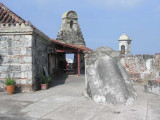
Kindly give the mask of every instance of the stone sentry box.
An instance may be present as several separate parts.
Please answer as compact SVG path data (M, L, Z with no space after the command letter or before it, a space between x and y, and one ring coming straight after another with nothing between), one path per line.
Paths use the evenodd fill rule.
M0 85L1 91L5 89L4 80L8 77L14 78L16 81L17 87L23 92L30 91L38 89L38 84L42 75L43 75L43 69L44 67L48 68L48 61L47 57L48 53L47 50L49 49L48 45L52 46L51 42L50 44L50 38L45 35L28 22L29 23L15 24L14 25L8 24L1 24L0 27Z

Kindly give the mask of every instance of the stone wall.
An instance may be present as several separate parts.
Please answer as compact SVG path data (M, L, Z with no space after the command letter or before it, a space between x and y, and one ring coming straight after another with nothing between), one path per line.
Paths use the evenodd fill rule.
M35 90L39 89L40 82L43 75L48 74L48 70L49 70L48 66L52 60L48 61L49 55L53 57L55 52L54 49L54 44L52 43L51 42L49 37L48 37L40 31L33 26L32 25L20 24L12 25L4 24L6 25L1 24L0 29L0 85L1 91L5 89L5 87L4 82L5 78L10 77L16 80L16 86L19 90L23 92ZM50 74L54 71L50 70ZM51 69L54 65L52 63Z
M33 34L32 45L33 43L32 48L33 60L32 64L33 68L33 89L36 90L40 88L41 78L42 80L43 75L45 75L45 69L49 75L48 70L48 61L49 63L48 58L49 54L48 50L50 42L49 43L49 38L45 38L42 36L38 36L38 34Z
M0 29L0 87L1 91L5 89L4 82L5 78L10 77L15 79L17 84L17 87L21 88L24 84L25 87L27 87L32 84L32 36L30 33L32 32L32 28L29 26L25 26L24 24L20 25L10 26L1 24Z
M160 77L159 73L160 75L160 69L159 71L160 65L159 67L160 63L160 54L155 54L157 55L132 55L122 56L121 59L121 63L124 65L132 80L136 81L147 80L154 79L158 79Z
M155 69L157 73L156 76L160 76L160 53L156 54L155 54L154 58L155 62Z

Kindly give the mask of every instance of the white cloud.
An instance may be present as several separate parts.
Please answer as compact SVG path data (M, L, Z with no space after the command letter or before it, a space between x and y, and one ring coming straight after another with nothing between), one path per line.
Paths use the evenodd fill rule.
M136 7L143 3L145 0L88 0L89 3L93 4L98 7L109 9L131 9Z

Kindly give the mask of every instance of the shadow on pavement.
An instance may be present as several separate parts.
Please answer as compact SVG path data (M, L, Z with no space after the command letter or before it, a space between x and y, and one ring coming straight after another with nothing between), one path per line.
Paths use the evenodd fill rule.
M68 77L68 75L61 75L53 77L53 80L50 82L49 87L52 87L65 84L65 82Z

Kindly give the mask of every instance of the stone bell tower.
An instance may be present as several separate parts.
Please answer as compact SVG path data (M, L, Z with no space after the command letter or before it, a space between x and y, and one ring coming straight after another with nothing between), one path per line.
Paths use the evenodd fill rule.
M78 22L78 16L76 12L74 11L69 11L65 13L62 16L62 24L57 36L56 40L58 40L65 43L70 44L78 45L81 46L85 46L85 42L80 28Z
M122 54L130 54L131 52L131 40L129 36L127 36L124 32L124 34L120 36L119 41L119 50L121 53Z

